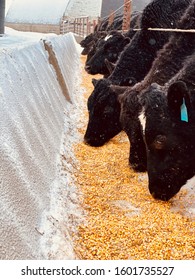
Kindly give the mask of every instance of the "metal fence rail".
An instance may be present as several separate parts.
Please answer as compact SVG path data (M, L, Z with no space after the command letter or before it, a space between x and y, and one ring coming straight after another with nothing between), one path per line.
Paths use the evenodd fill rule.
M60 33L63 34L67 33L68 32L72 32L80 36L84 37L93 32L96 25L98 21L98 19L96 20L90 21L90 18L87 16L82 16L84 17L72 18L63 18L61 22L60 29Z
M98 17L97 19L91 21L89 16L83 16L81 17L74 18L64 17L62 18L60 26L60 33L63 34L68 32L72 32L75 33L80 36L84 37L88 35L93 32L94 32L95 27L100 20ZM111 14L106 17L102 18L101 20L103 20L107 17L109 21L109 25L113 22L115 14L122 8L124 8L123 21L123 31L129 28L130 24L131 10L131 6L132 0L124 0L124 4L120 8L116 10L111 12Z

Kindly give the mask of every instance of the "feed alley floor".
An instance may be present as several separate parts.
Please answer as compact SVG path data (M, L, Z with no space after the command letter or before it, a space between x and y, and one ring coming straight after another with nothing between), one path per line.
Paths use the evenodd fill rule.
M79 190L83 195L83 199L81 203L86 213L86 222L78 227L78 233L75 237L74 241L75 251L79 259L88 260L123 260L127 259L138 260L174 260L195 259L195 220L188 215L186 209L190 207L190 201L186 202L185 198L186 192L181 190L178 195L169 202L162 202L153 199L149 193L147 186L147 173L136 173L128 166L129 142L124 132L120 134L103 146L96 148L86 145L82 142L78 143L74 148L77 159L79 163L78 169L75 174L77 183ZM86 73L84 69L85 57L81 55L82 67L83 65L81 86L85 88L85 103L94 88L90 80L95 77ZM87 105L85 114L86 118L83 122L83 128L79 131L84 135L88 119ZM94 78L102 78L98 75Z

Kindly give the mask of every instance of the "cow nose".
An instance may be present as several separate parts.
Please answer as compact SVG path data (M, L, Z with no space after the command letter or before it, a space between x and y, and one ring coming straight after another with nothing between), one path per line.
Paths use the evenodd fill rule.
M153 192L151 194L154 199L157 199L156 194L157 193Z
M168 201L168 198L166 194L158 194L154 192L152 193L151 194L154 199L165 201Z
M92 146L94 146L94 144L95 140L89 137L85 136L84 135L84 140L83 138L84 144Z
M88 72L90 71L91 67L88 65L85 66L85 71Z
M83 140L86 145L89 145L90 139L86 137L85 136Z

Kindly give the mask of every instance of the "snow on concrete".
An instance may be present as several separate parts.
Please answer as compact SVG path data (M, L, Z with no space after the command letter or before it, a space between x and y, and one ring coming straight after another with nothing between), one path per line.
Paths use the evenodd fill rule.
M69 2L69 0L54 0L56 1L50 0L13 0L9 9L7 13L6 20L7 22L22 23L27 23L54 24L58 24L65 11L67 6Z
M192 219L195 219L195 176L192 177L192 178L188 180L184 186L183 185L180 191L171 201L171 210L174 212L178 212L182 215L186 216Z
M71 233L75 231L78 223L83 218L83 214L78 204L78 194L74 182L69 173L75 163L74 155L71 151L73 143L79 139L75 129L81 113L82 101L82 92L78 91L80 78L79 77L79 50L71 33L62 36L52 35L45 36L41 34L14 32L7 28L5 36L0 38L0 65L1 69L0 86L0 163L0 184L1 188L0 207L0 259L75 259L72 241ZM59 75L56 71L56 66L52 65L53 61L60 67L70 99L70 102L65 95L59 81ZM52 54L56 60L51 60L46 45L52 50Z

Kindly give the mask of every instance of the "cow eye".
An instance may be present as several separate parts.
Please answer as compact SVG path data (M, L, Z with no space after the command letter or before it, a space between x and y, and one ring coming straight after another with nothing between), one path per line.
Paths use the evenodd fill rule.
M158 150L161 150L165 148L167 140L167 137L164 135L157 135L154 141L153 142L153 147Z

